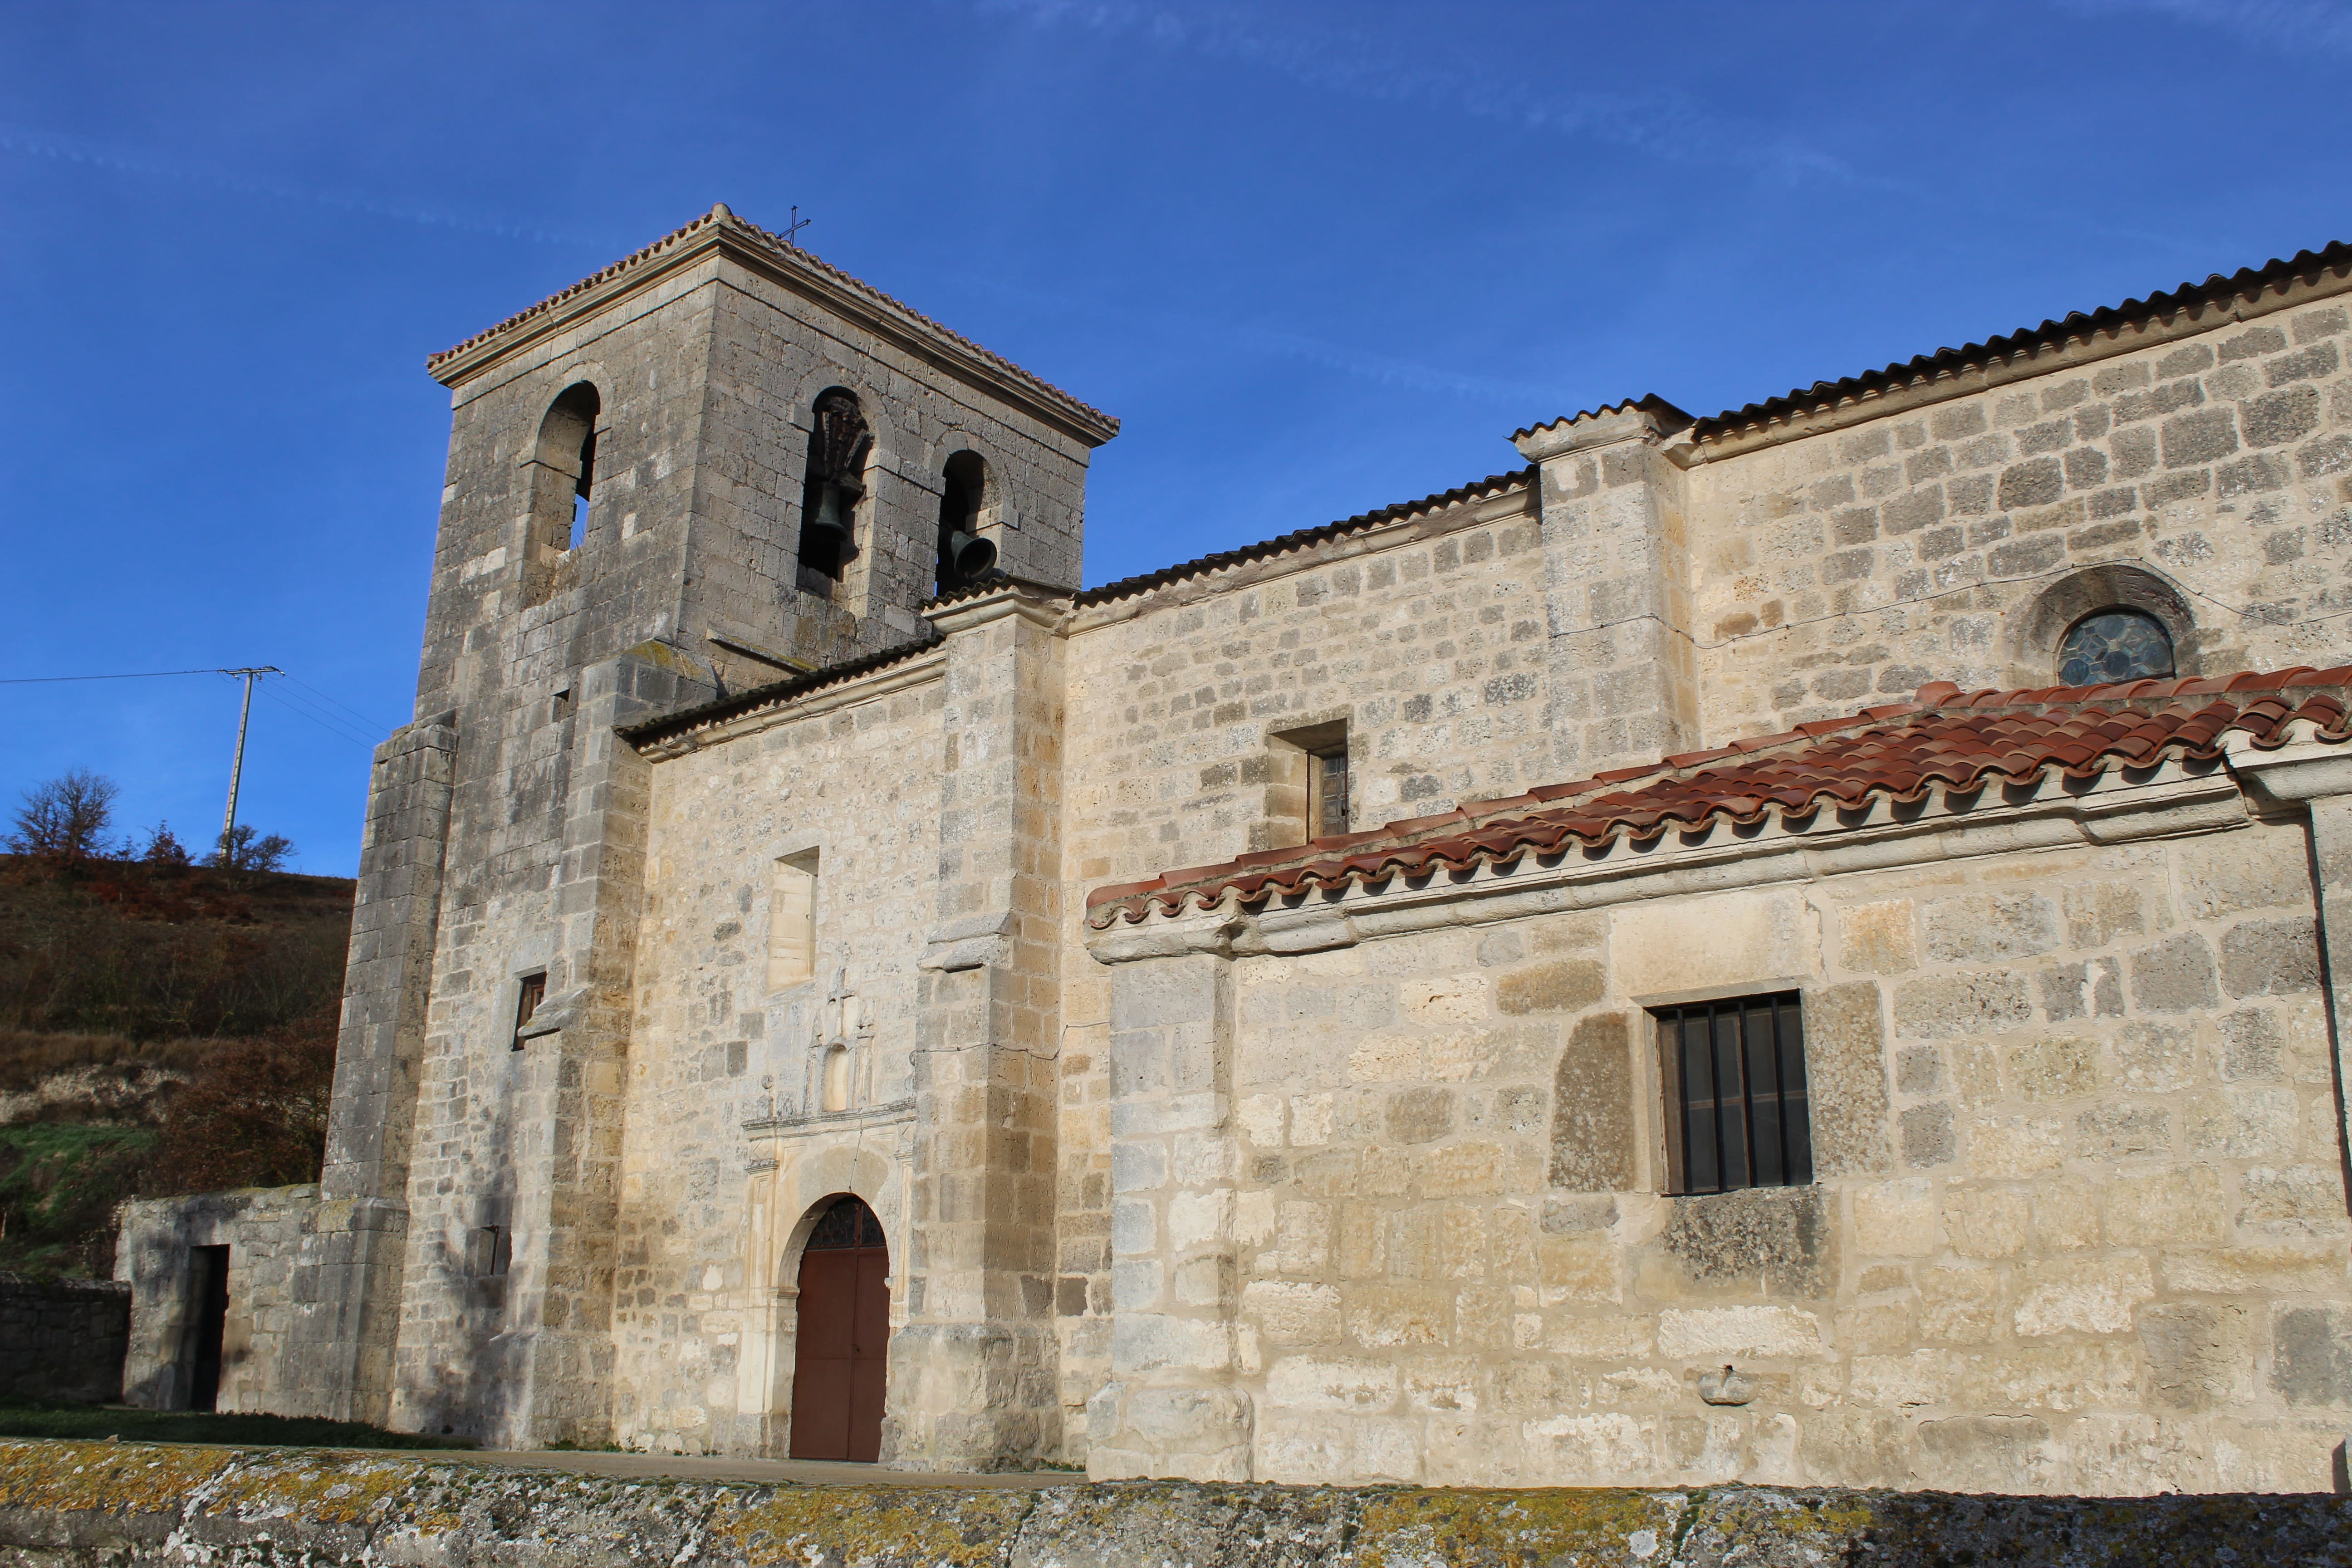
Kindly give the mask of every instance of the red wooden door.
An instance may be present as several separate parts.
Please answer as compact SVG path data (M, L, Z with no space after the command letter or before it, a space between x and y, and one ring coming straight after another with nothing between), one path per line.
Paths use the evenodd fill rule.
M805 1248L799 1272L798 1323L789 1453L792 1458L875 1462L878 1458L888 1334L887 1249L878 1223L863 1202L846 1196L821 1218Z

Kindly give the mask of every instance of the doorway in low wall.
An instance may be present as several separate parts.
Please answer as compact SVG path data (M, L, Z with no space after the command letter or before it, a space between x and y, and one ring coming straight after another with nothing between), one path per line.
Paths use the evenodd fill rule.
M190 1247L188 1338L189 1393L187 1408L210 1412L217 1408L228 1298L229 1246L222 1245Z

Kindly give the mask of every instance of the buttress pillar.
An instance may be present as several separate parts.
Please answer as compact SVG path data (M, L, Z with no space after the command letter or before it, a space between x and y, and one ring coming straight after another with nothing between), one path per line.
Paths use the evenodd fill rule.
M1055 1142L1059 1046L1061 737L1065 600L1025 584L1006 584L931 614L948 644L937 926L921 963L915 1077L917 1133L902 1328L893 1343L883 1460L911 1468L990 1470L1024 1467L1057 1450L1061 1434L1053 1311Z

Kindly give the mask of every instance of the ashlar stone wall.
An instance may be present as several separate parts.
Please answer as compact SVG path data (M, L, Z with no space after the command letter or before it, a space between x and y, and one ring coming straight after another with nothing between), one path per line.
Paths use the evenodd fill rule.
M1581 895L1602 908L1482 919L1468 890L1398 890L1400 904L1464 901L1449 918L1305 908L1245 921L1218 910L1164 923L1182 935L1099 933L1112 973L1114 1369L1089 1414L1093 1474L1458 1485L1758 1482L2109 1494L2209 1489L2326 1490L2352 1388L2352 1291L2338 1125L2302 825L2252 821L2229 787L2189 835L1954 858L1863 850L1886 868L1717 893L1662 865ZM1787 989L1802 992L1815 1181L1710 1196L1668 1196L1655 1004Z
M1324 546L1202 582L1080 609L1069 621L1064 876L1069 950L1061 966L1065 1020L1056 1218L1060 1239L1056 1291L1066 1452L1083 1458L1087 1401L1108 1375L1111 1300L1109 976L1086 957L1079 938L1084 893L1094 887L1302 839L1297 805L1281 797L1276 736L1341 721L1348 726L1353 829L1448 809L1458 801L1507 795L1549 779L1543 552L1532 496L1519 480Z
M627 1063L615 1314L614 1439L626 1446L684 1452L782 1452L788 1435L797 1248L820 1198L855 1190L878 1212L891 1244L894 1296L903 1295L907 1259L903 1184L910 1155L919 961L933 925L943 689L936 653L804 704L781 721L750 722L725 740L654 763L635 1019ZM772 989L769 982L777 861L815 853L815 962L809 978ZM831 1111L821 1096L824 1056L836 1043L850 1052L847 1104Z
M2275 296L2146 331L2147 346L2097 360L2051 353L2046 370L1823 430L1759 447L1736 437L1706 443L1685 476L1696 531L1692 624L1707 744L1847 713L1874 700L1899 700L1930 679L1972 687L2033 687L2055 682L2053 660L2030 635L2034 602L2073 571L2121 564L2152 573L2174 588L2195 625L2177 651L2185 673L2340 663L2352 590L2352 314L2338 300L2299 302Z

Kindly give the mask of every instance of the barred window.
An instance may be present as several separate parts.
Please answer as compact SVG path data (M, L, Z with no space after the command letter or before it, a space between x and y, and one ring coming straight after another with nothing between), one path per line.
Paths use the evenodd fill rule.
M1670 1187L1675 1193L1697 1194L1755 1187L1809 1184L1813 1178L1800 995L1790 992L1656 1009L1665 1079Z

